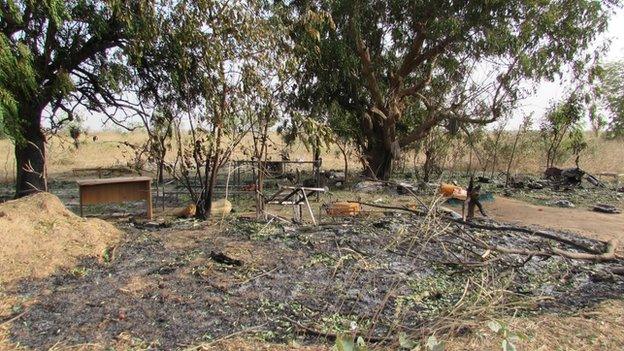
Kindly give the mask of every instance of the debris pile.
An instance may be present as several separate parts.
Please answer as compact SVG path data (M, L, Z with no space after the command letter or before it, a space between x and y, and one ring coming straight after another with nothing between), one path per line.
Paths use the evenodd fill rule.
M621 213L621 210L614 206L606 204L596 204L593 208L594 211L604 213L613 214L617 214Z
M115 226L99 219L85 219L76 215L67 209L56 196L49 193L39 193L30 196L0 204L0 273L0 282L8 282L28 278L40 278L50 275L60 267L74 267L79 259L85 257L100 257L105 259L110 253L109 248L117 242L121 233Z

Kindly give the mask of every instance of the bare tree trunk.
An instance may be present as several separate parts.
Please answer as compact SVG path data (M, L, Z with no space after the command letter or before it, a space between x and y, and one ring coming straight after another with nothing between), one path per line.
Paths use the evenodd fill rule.
M344 177L344 183L347 183L348 179L348 170L349 172L348 166L348 162L347 147L345 143L345 145L341 145L338 143L336 143L342 154L343 158L344 166L343 165Z
M268 137L268 130L269 124L268 119L270 112L265 115L265 118L259 119L260 128L259 135L253 132L253 128L252 130L254 142L254 156L256 163L254 166L257 172L255 179L256 218L260 220L267 220L267 214L265 210L265 201L263 193L264 189L265 166L267 161Z
M221 145L222 130L223 118L226 112L227 90L227 86L224 82L222 89L220 103L218 110L214 115L213 134L216 134L215 142L210 153L205 160L206 164L204 178L205 176L205 181L203 185L203 189L200 202L201 205L196 214L197 218L205 219L210 218L215 184L216 184L217 173L220 167Z
M494 178L495 169L497 165L498 161L498 154L499 150L498 150L500 139L504 129L501 126L501 128L497 133L497 134L494 146L493 154L492 167L491 171L490 178Z
M161 154L158 161L158 182L159 184L163 184L164 182L164 157L166 156Z
M471 146L469 154L469 163L466 171L466 175L467 177L470 173L472 168L473 156L473 150Z
M383 180L387 180L392 176L394 160L399 158L400 153L400 148L396 133L396 126L395 122L399 116L387 116L387 118L381 121L377 118L373 121L368 114L364 114L362 124L367 142L363 150L364 159L367 164L365 172L369 177Z
M520 128L517 133L515 137L514 143L512 147L510 158L507 166L506 173L505 187L507 187L509 183L510 179L510 172L511 168L515 155L517 145L522 129Z
M430 148L426 148L424 153L425 155L425 161L423 165L423 182L427 183L429 181L435 165L434 154L434 150Z

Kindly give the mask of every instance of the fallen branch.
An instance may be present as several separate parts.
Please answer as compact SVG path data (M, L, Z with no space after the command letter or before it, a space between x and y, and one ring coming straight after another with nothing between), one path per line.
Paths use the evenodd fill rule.
M0 327L1 327L10 323L24 316L28 311L29 310L26 310L22 312L9 318L2 321L0 321Z
M551 231L534 229L509 225L510 224L498 225L470 222L446 216L442 216L440 218L457 223L458 224L478 229L491 230L510 231L533 235L567 244L579 250L595 255L601 255L602 253L594 248L588 247L571 239L563 238ZM363 205L385 209L405 211L421 216L427 215L425 211L409 208L405 206L396 206L382 205L358 201L349 201ZM607 245L609 244L599 240L591 239L604 244Z
M509 225L491 225L466 221L445 217L445 219L450 220L456 223L474 228L488 230L511 231L533 235L552 240L567 244L577 249L594 254L600 254L600 251L579 243L573 240L564 238L550 231L544 230L539 230ZM598 240L597 241L606 244L605 242Z
M207 350L211 349L216 345L224 341L243 334L259 331L262 328L268 324L266 322L265 324L245 329L226 335L208 343L204 343L184 349L184 351Z
M594 261L600 261L598 262L606 261L619 260L620 258L615 255L615 251L618 245L618 239L613 239L608 242L607 249L604 253L598 254L592 254L572 252L556 248L551 248L551 251L520 249L496 245L489 245L477 242L474 244L486 250L490 250L508 254L545 257L559 256L571 259Z
M242 285L267 275L273 272L279 268L277 267L274 268L252 277L240 282L236 283L238 285Z
M566 251L556 248L552 248L553 252L561 256L572 259L586 260L597 261L608 261L612 260L619 259L615 254L615 252L620 242L616 239L612 239L607 242L607 248L605 252L601 254L594 254L578 253Z
M615 267L610 270L611 273L613 274L620 275L624 276L624 266L618 266L620 267Z

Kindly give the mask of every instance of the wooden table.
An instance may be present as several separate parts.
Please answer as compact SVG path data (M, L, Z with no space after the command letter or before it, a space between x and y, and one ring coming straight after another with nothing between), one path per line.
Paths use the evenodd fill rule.
M119 177L117 178L78 180L77 183L79 187L80 199L80 215L83 216L83 205L99 204L106 203L117 203L131 201L145 200L147 208L147 218L152 219L152 213L151 177Z

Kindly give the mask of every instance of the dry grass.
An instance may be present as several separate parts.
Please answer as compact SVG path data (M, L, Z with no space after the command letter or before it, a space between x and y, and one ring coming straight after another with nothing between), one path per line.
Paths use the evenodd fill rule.
M0 204L0 273L0 284L27 278L38 278L47 276L62 267L74 267L80 258L87 257L97 257L103 254L105 249L114 243L122 233L112 225L100 219L83 219L68 211L56 196L48 193L40 193L34 195Z
M563 350L567 351L578 350L622 350L624 346L624 302L620 300L609 300L592 309L586 309L569 316L563 316L551 314L527 318L514 318L504 321L512 332L524 334L526 338L515 343L519 350ZM481 330L469 337L454 338L447 341L447 350L500 350L501 338L493 334L485 325Z
M133 164L135 153L131 148L122 143L126 142L134 145L142 144L148 136L142 132L138 131L130 133L110 132L102 132L81 137L80 147L76 150L69 137L57 136L50 138L48 144L48 173L51 179L66 177L75 168L85 168L123 166L129 166ZM6 139L0 141L0 183L13 182L15 174L15 166L14 149L12 143ZM342 157L338 152L337 148L332 148L323 155L323 168L330 168L341 169L343 165ZM270 146L268 151L269 159L280 160L280 152L286 148L285 144L277 134L272 134L270 140ZM311 153L301 144L297 143L288 149L291 160L311 160ZM244 139L233 155L232 159L250 159L244 153L245 148L249 149L252 144L251 136ZM171 151L168 156L169 160L174 157L175 151ZM98 140L92 139L95 134Z
M75 149L69 137L57 136L50 138L48 146L48 172L51 177L64 177L74 168L106 167L132 165L135 153L124 142L138 145L146 140L146 134L140 131L126 133L105 131L81 137L80 149ZM624 140L607 140L587 134L588 148L581 154L581 167L593 173L604 172L613 172L624 173L624 158L621 154L624 147ZM545 163L541 145L534 134L527 143L528 147L519 150L512 171L516 173L542 173ZM292 160L311 160L311 153L300 142L288 148L278 134L274 133L270 135L269 159L279 160L281 151L287 149ZM0 140L0 183L14 181L15 163L12 143L8 140ZM469 151L465 144L459 144L452 147L442 166L448 169L466 169L469 164ZM342 169L344 165L342 156L336 146L323 150L323 169ZM415 165L419 166L425 161L422 153L415 155L411 150L404 153L406 169L410 169ZM233 154L233 159L248 159L244 151L252 146L251 136L244 138ZM361 164L354 153L349 159L350 170L361 170ZM508 155L502 152L496 169L503 172L506 168ZM569 155L559 166L574 166L574 158ZM511 144L513 140L513 132L502 138L504 143ZM482 168L475 156L471 167L478 169ZM95 134L98 140L91 140ZM175 152L170 152L171 158Z

